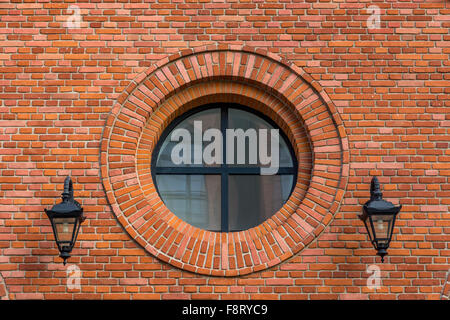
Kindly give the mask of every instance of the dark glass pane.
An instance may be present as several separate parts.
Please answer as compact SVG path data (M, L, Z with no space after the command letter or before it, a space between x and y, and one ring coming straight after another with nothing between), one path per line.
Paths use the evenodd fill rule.
M286 171L279 175L273 175L278 171L266 170L259 172L259 168L293 167L295 161L292 157L289 141L284 139L280 129L276 132L270 130L276 129L269 122L253 113L234 108L228 108L228 132L233 140L228 139L227 154L232 144L233 159L228 159L229 167L240 167L239 170L254 169L250 172L230 174L222 164L228 161L222 158L223 145L225 138L220 130L225 106L212 108L187 116L173 128L165 137L156 156L156 168L155 183L162 199L168 208L177 216L188 223L197 227L213 231L221 231L224 226L221 225L222 218L228 219L229 231L245 230L258 225L278 211L289 197L294 181L294 175ZM224 193L221 174L228 174L228 191ZM225 195L223 201L228 204L228 210L223 213L221 199ZM206 171L205 167L217 167L212 171ZM272 148L274 144L279 148Z
M216 143L213 137L203 142L203 136L208 129L216 129L218 132L221 128L220 123L220 108L215 108L196 113L186 118L173 129L167 136L160 149L157 160L157 167L191 167L214 166L220 166L220 164L205 163L203 157L203 151L210 145ZM177 157L184 158L184 150L189 150L190 154L186 161L179 163L174 163ZM197 152L200 163L196 163L194 156ZM220 159L222 159L222 148L217 148L220 152ZM185 139L183 132L189 137L189 140ZM181 148L182 143L186 149ZM210 152L214 155L216 153Z
M166 206L178 217L191 225L204 229L215 231L220 231L221 213L221 191L220 187L221 177L218 175L156 175L156 181L159 193Z
M261 162L260 151L260 144L264 143L266 147L264 154L270 158L277 156L276 154L272 155L271 148L273 136L270 129L277 129L260 117L250 112L232 108L229 108L229 122L228 129L233 129L233 138L227 140L227 153L231 150L234 156L229 162L231 166L260 166L267 167L269 164ZM285 140L281 135L281 128L278 132L278 161L279 167L293 167L293 162L289 148ZM240 164L238 160L238 156L242 156L244 164ZM268 132L263 138L260 130ZM277 143L275 139L273 143ZM236 131L240 129L243 131ZM227 154L227 157L231 156Z
M229 226L230 231L235 231L248 229L258 225L263 222L277 212L287 200L290 194L293 182L293 175L274 175L270 176L250 175L229 175L229 196L228 194Z

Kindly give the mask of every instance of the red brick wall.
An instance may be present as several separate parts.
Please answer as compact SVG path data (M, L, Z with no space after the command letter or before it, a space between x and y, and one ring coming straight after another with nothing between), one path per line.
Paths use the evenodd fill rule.
M68 4L53 2L0 2L0 273L0 295L13 299L36 298L168 299L172 298L257 299L438 299L444 296L450 253L450 153L449 52L450 2L442 0L389 2L317 1L268 2L264 1L205 1L192 3L164 2L76 3L81 9L81 29L65 28ZM291 258L268 269L237 277L212 277L188 272L156 259L131 238L116 218L107 200L100 176L100 143L107 118L118 98L137 76L162 60L185 49L220 44L247 46L265 50L303 69L326 93L336 107L349 142L349 177L344 198L332 221L319 236ZM72 175L76 199L82 202L87 217L69 263L81 269L81 289L68 289L66 269L58 257L48 221L43 211L58 200L65 175ZM385 263L381 265L357 216L367 198L371 175L379 175L385 198L403 205ZM381 267L381 287L375 291L367 287L367 267L373 263ZM381 28L369 29L367 8L375 3L381 10Z

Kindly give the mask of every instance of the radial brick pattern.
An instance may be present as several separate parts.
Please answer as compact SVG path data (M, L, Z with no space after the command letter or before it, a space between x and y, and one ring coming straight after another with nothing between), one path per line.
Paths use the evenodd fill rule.
M233 276L261 270L272 266L292 256L311 242L328 225L339 206L347 182L348 168L347 142L341 121L327 95L299 68L288 64L272 54L248 48L221 46L186 50L180 54L171 57L137 78L137 82L131 85L119 99L107 121L101 148L102 177L106 192L115 214L128 233L151 254L175 266L189 271L218 276ZM179 219L165 207L157 193L151 177L150 158L159 136L173 118L194 107L211 102L238 102L254 108L272 117L287 134L296 151L299 164L299 179L291 197L278 213L259 226L242 232L228 233L210 232L193 227Z

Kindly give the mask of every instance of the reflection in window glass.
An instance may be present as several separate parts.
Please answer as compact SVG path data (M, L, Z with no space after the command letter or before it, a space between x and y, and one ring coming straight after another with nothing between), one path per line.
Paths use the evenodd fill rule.
M156 181L159 191L163 198L163 200L168 209L181 219L197 227L209 230L220 231L220 206L221 202L220 181L220 176L216 175L158 175Z
M260 117L250 112L237 109L229 108L229 122L228 129L241 129L246 133L256 132L258 140L260 137L258 133L260 129L267 130L267 137L268 155L270 155L271 137L270 130L276 128ZM289 147L284 139L279 139L279 165L282 167L289 167L293 166L292 158ZM245 159L245 164L238 164L236 158L238 145L235 138L234 149L235 158L233 162L233 166L252 166L249 157L249 151L250 149L248 137L245 141L245 148L246 152ZM258 160L258 162L255 166L261 166L261 164Z
M220 130L220 109L216 108L215 109L207 110L197 113L180 122L171 132L164 141L158 155L157 166L186 166L190 167L197 166L204 166L204 163L200 165L194 163L194 155L193 151L195 141L194 136L194 121L201 121L203 132L211 128L215 128ZM191 156L190 161L177 165L172 162L171 156L173 148L181 141L179 140L171 141L171 133L178 129L185 129L188 131L191 138L191 145L187 147L191 148ZM202 143L201 150L203 150L210 142L206 141Z
M274 175L270 176L250 175L230 175L229 178L228 207L229 215L229 231L244 230L260 224L270 217L281 208L288 198L291 190L293 177L292 175Z

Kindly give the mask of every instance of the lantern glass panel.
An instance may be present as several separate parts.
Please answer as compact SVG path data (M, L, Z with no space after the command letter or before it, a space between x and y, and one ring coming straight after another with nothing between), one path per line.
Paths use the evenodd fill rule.
M74 233L74 229L76 226L76 217L66 217L62 218L54 218L53 221L55 226L57 241L60 242L65 242L69 243L73 240L72 239Z
M369 235L370 240L373 241L374 239L373 235L373 231L371 223L371 220L367 215L363 221L367 231Z
M377 242L382 245L386 245L389 241L389 236L391 228L392 221L393 219L393 215L379 214L375 214L371 216L372 221Z

